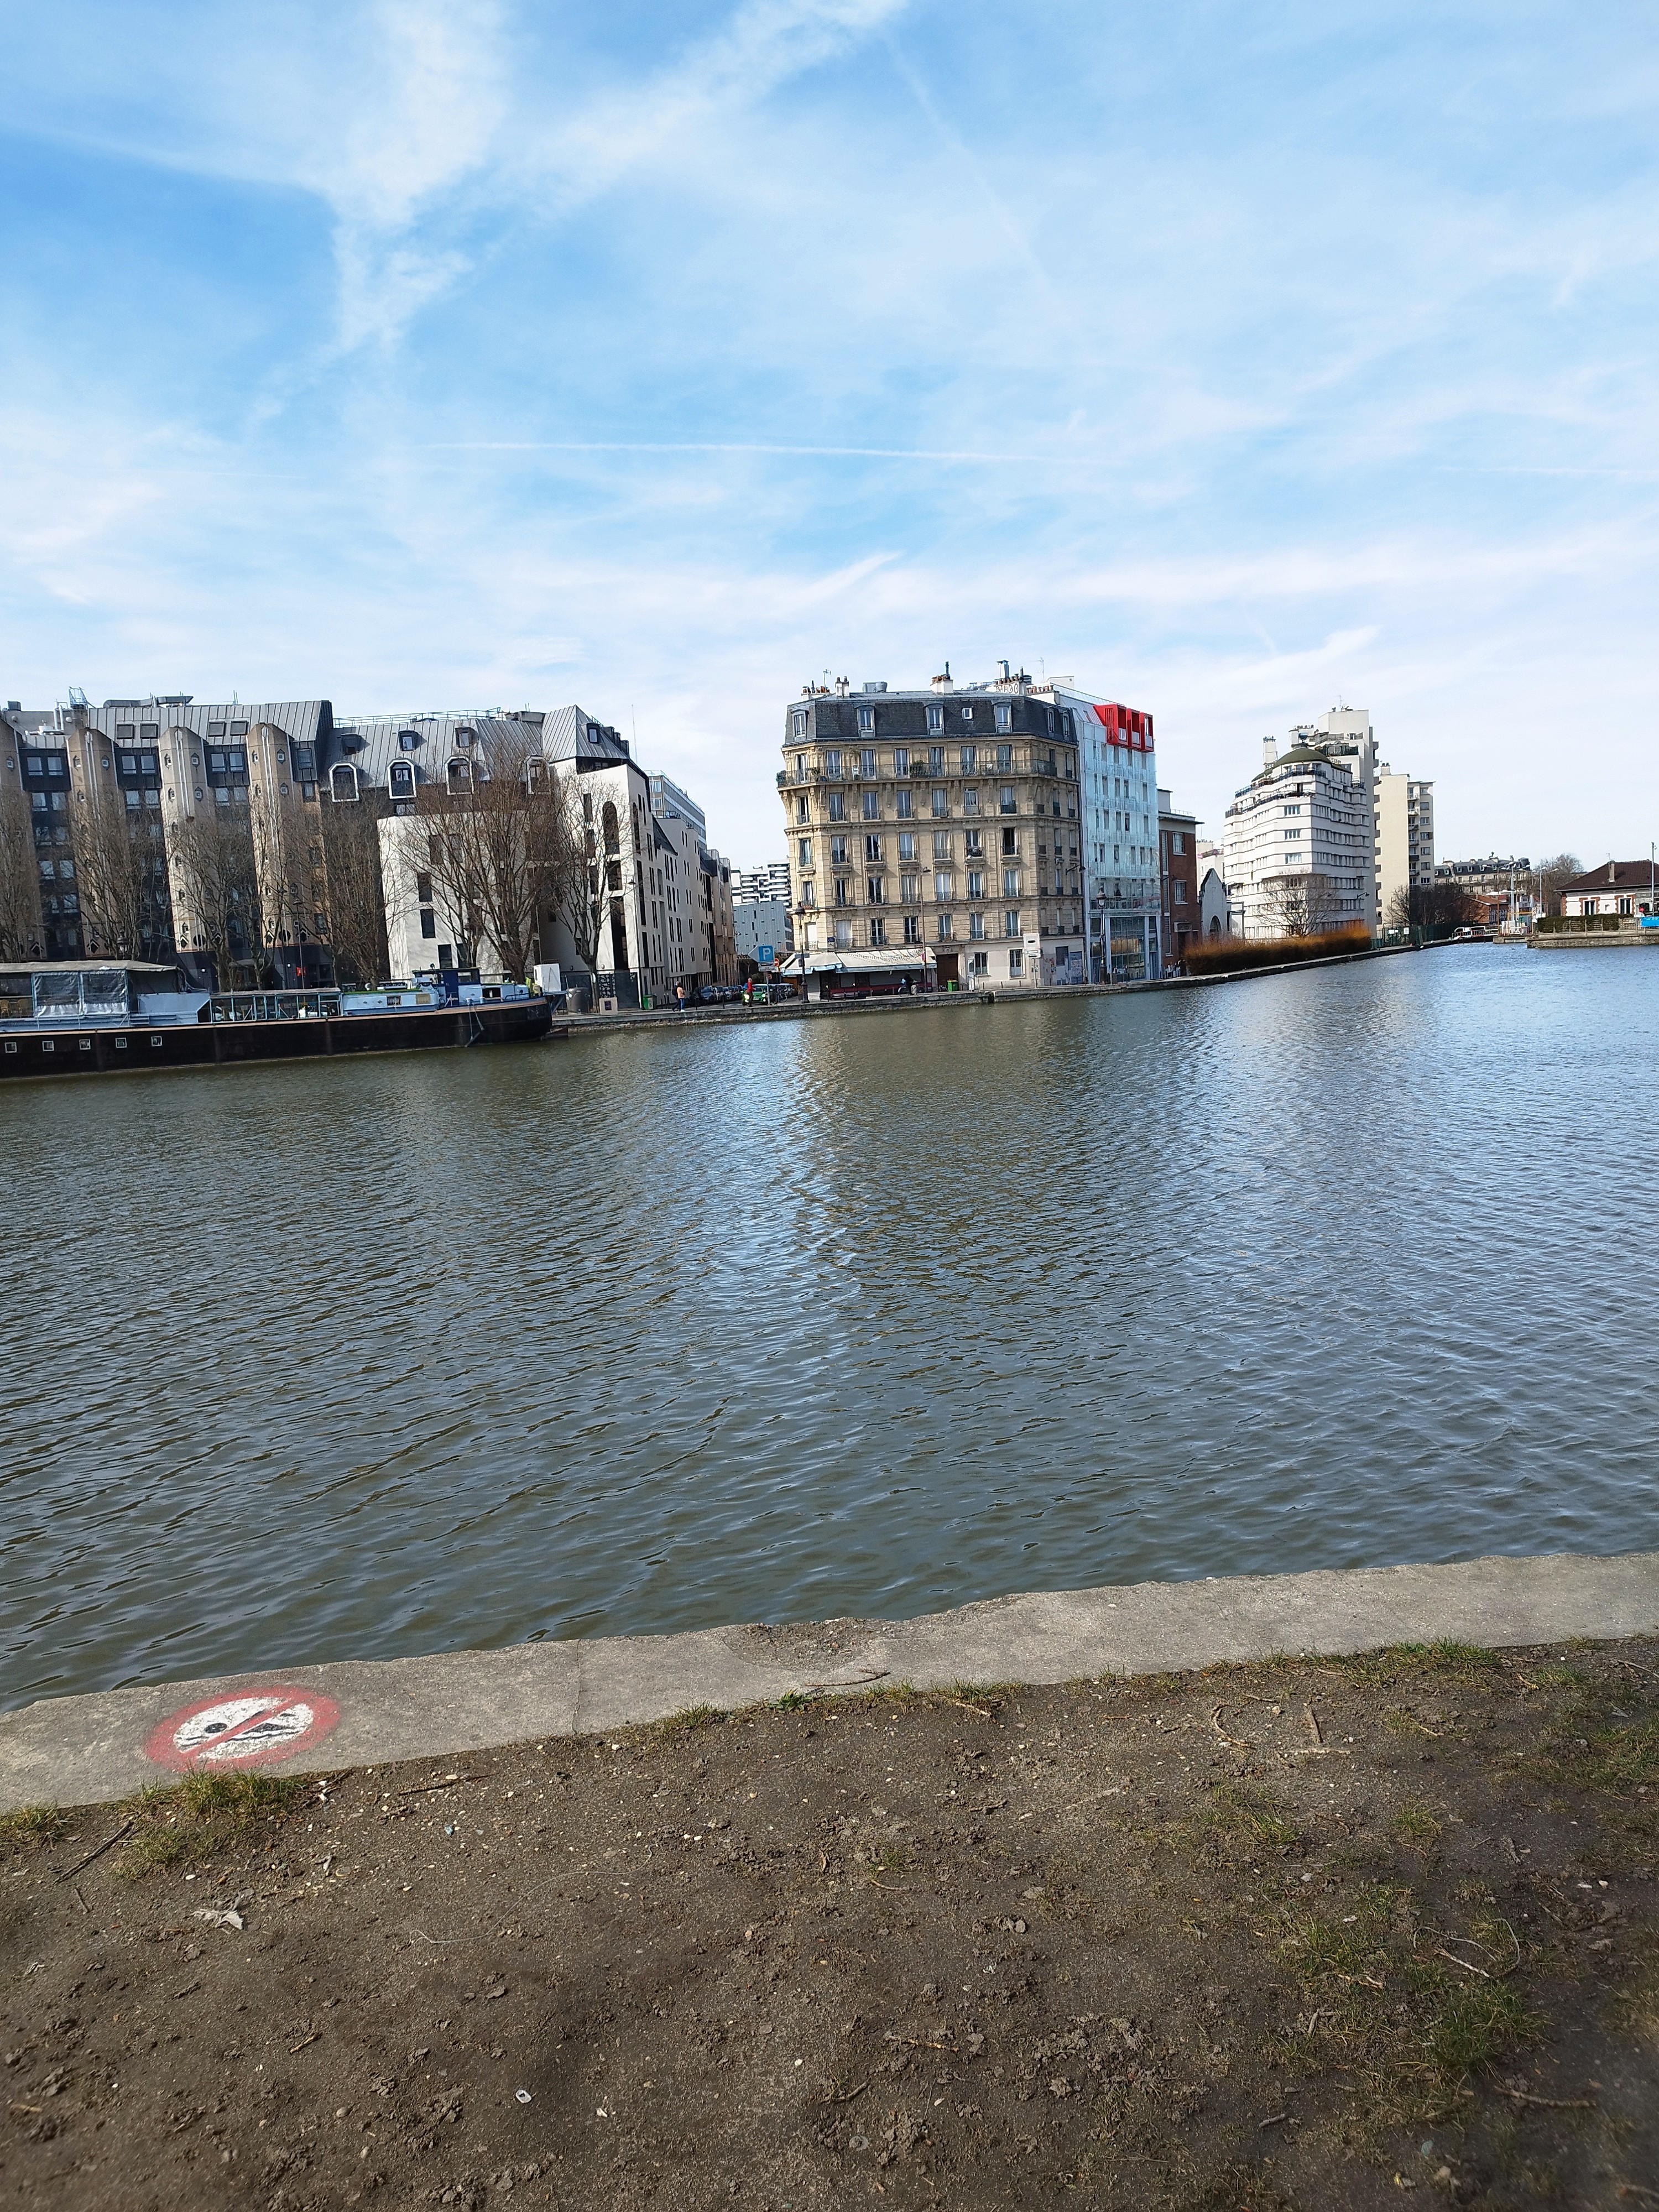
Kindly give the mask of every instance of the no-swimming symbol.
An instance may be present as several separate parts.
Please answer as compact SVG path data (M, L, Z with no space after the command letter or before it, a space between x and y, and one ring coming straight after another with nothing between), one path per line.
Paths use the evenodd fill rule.
M175 1711L155 1729L143 1747L149 1759L178 1771L249 1766L283 1759L323 1740L338 1723L338 1709L332 1700L313 1690L276 1686L203 1701Z

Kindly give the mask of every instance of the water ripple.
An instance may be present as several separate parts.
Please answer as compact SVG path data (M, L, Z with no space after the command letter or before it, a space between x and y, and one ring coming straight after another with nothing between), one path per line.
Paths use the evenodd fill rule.
M13 1087L0 1100L14 1222L0 1261L13 1336L0 1387L0 1697L7 1701L165 1675L752 1619L906 1613L1015 1589L1560 1548L1608 1552L1657 1544L1651 1375L1638 1264L1658 1226L1647 1138L1659 965L1632 954L1533 955L1494 947L1187 994L957 1010L878 1020L611 1035L544 1048Z

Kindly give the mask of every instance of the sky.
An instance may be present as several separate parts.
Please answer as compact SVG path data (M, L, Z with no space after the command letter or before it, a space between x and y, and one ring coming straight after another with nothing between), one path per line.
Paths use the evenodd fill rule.
M204 699L330 697L339 713L581 703L704 803L713 842L744 866L784 850L775 778L787 702L806 682L988 678L1000 658L1155 713L1160 781L1212 831L1272 735L1340 703L1370 708L1383 758L1436 784L1439 852L1636 856L1659 834L1654 614L1658 608L1659 15L1648 5L1394 0L1392 4L940 0L0 0L0 695L30 704L179 690Z

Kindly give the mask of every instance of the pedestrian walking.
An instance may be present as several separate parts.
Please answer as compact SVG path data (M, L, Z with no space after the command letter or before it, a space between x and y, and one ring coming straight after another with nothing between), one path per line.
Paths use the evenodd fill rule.
M675 996L678 1011L683 1018L686 1013L686 991L683 981L677 983L675 989Z

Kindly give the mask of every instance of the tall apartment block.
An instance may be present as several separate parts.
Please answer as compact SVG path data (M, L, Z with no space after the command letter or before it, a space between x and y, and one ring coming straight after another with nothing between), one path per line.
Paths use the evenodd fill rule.
M1383 763L1376 776L1375 851L1376 908L1379 922L1387 927L1396 896L1433 884L1436 871L1432 783L1395 773Z

